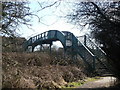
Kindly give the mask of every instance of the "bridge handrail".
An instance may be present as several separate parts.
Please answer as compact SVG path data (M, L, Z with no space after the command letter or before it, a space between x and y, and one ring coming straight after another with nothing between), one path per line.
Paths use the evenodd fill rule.
M84 47L90 54L90 55L94 57L95 56L86 46L82 43L81 43Z
M79 43L90 53L90 55L94 57L95 56L84 44L79 40L78 40L76 36L75 36Z
M94 42L89 38L91 38L88 34L85 36L89 37L86 39L88 39L98 48L99 48L100 51L106 55L106 54L102 48L100 47Z
M31 45L37 41L42 40L50 39L55 37L56 39L60 39L59 40L63 45L65 48L64 41L64 33L62 31L54 30L49 30L47 31L46 31L40 34L34 36L30 38L25 42L23 46L26 48L29 46L33 46ZM61 39L57 36L51 37L52 33L52 31L59 35L62 37ZM62 35L63 36L61 36L61 35Z
M88 58L84 57L86 58L83 57L85 61L89 66L89 67L91 70L95 70L95 57L94 53L89 50L79 39L75 36L79 43L84 47L87 52L88 53L84 54L80 53L83 55L84 55L88 54L86 55L90 57ZM91 59L93 61L88 60ZM79 44L78 45L79 47Z
M91 56L94 57L95 55L82 42L78 40L77 36L74 35L73 33L67 31L67 33L71 33L80 44L83 45L83 47L90 53ZM66 32L66 31L63 31L63 32ZM78 44L78 43L77 44ZM77 45L78 46L78 45Z
M70 33L74 36L78 43L76 44L80 43L89 53L92 57L96 56L85 46L82 42L78 40L77 35L76 37L73 33L69 32ZM77 46L78 46L78 45L77 44Z

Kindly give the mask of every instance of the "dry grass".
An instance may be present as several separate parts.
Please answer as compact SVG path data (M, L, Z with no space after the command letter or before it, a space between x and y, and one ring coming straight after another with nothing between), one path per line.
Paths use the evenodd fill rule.
M42 53L38 52L40 53L3 53L2 57L3 71L3 88L39 88L37 89L44 88L59 88L64 85L70 82L78 80L85 78L85 76L83 72L82 73L82 69L77 67L78 66L68 64L66 65L59 65L55 63L54 65L53 61L56 59L53 57L49 57L51 56L46 53ZM51 63L52 61L52 65Z

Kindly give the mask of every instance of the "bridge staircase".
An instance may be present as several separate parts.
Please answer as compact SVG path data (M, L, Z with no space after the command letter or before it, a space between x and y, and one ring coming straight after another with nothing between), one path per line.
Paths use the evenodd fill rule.
M106 60L106 53L97 45L96 44L94 41L92 41L91 37L89 35L85 35L83 39L84 42L83 42L73 35L72 33L63 31L63 33L65 33L66 40L70 40L72 44L70 44L73 51L71 51L75 54L73 55L77 54L80 55L80 56L84 61L87 67L88 67L88 71L95 71L100 75L104 73L104 75L107 74L109 74L110 71L108 67L109 67L109 65L107 61Z
M106 53L98 46L100 45L97 45L89 35L85 35L84 38L84 45L93 53L95 60L94 65L95 63L95 68L96 72L100 75L104 74L105 75L110 75L111 69L110 71L111 66L110 65L107 61L106 59L107 59Z

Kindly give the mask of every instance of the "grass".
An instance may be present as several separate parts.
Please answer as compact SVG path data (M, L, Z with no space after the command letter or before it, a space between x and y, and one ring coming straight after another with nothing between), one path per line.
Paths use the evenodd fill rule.
M95 81L101 78L99 77L95 77L91 78L87 78L87 81L85 82Z
M70 89L74 88L79 87L88 82L96 81L97 80L101 78L99 77L91 77L93 78L88 78L84 80L80 80L76 82L71 82L64 86L61 87L64 88L70 88L68 89L72 88Z
M80 82L70 82L72 83L68 83L67 85L61 87L64 88L74 88L78 86L80 86L84 83Z

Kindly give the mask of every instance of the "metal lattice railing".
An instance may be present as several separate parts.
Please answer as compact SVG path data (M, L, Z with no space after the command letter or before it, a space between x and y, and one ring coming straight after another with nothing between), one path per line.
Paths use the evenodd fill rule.
M79 43L81 43L78 47L80 47L76 50L78 50L78 54L80 54L80 57L81 55L84 60L89 66L89 68L90 66L93 71L95 68L95 56L94 55L84 44L79 41Z
M94 54L100 58L104 58L106 55L106 54L97 44L93 42L91 38L87 35L86 36L86 45Z
M89 48L90 51L94 54L97 59L96 64L99 63L100 63L105 67L106 67L107 69L108 65L106 58L106 53L93 41L92 40L90 36L86 35L85 38L85 44L87 48Z
M109 66L107 61L106 58L106 53L95 43L89 35L83 35L85 36L80 36L79 35L78 40L83 44L81 45L82 44L78 45L82 47L83 46L87 49L83 51L82 49L81 51L82 56L84 56L86 61L90 63L90 64L96 68L108 68L108 66ZM85 57L84 55L85 53Z
M28 46L31 45L39 40L44 40L48 38L48 32L43 32L45 33L42 33L30 38L28 41L26 41L24 46Z

